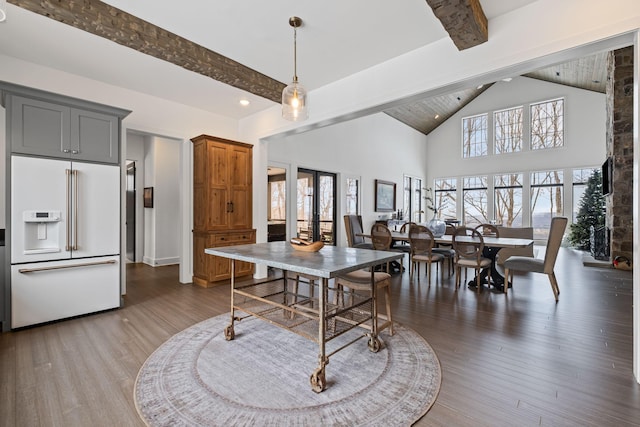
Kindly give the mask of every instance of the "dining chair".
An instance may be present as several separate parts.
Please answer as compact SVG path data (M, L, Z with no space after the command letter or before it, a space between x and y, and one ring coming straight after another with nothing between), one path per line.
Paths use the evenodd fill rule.
M420 274L419 263L425 263L428 281L431 284L431 267L433 263L442 263L445 256L433 252L434 240L433 233L427 227L418 225L412 225L409 229L409 241L411 250L410 255L410 280L413 280L415 270L417 265L418 275L418 283L420 280ZM444 269L442 269L441 276L441 281L444 281Z
M491 259L483 257L484 241L482 234L476 229L465 227L458 227L452 237L453 247L456 253L455 259L456 273L456 288L460 286L462 268L472 268L475 270L477 291L479 292L481 287L481 270L487 268L488 270L487 278L491 277Z
M391 251L399 251L391 247L393 241L391 232L385 224L381 223L374 223L371 228L370 234L373 248L374 250ZM391 263L387 262L385 271L390 274L390 264ZM400 269L402 273L404 263L400 262Z
M483 223L475 227L476 231L477 229L483 237L496 237L496 238L500 237L499 228L495 225L487 223Z
M503 248L498 251L496 257L496 264L503 267L504 261L513 256L519 256L534 257L534 248L532 244L523 248ZM499 236L507 238L516 238L533 240L533 227L514 227L498 226Z
M568 221L567 217L552 217L544 259L521 256L512 256L504 261L505 275L505 279L510 280L513 286L513 271L521 271L547 274L556 302L560 292L554 270L555 264L557 257ZM504 291L507 295L508 286L504 286Z
M353 292L371 292L371 272L367 270L356 270L336 277L337 291L339 295L337 299L337 304L344 306L344 287L349 288L350 301L349 304L353 305ZM376 329L378 333L388 327L390 336L394 334L392 319L390 285L391 287L391 275L384 272L373 272L373 278L377 295L380 295L380 291L383 290L385 295L385 309L386 311L384 315L379 314L377 318L372 320L376 322ZM384 319L384 323L379 324L379 318Z
M360 215L345 215L344 217L345 229L347 237L347 242L349 247L368 249L373 249L372 244L365 242L365 238L359 235L363 233L362 219Z
M454 270L454 266L455 252L451 244L438 244L433 248L432 252L443 255L448 265L448 274L450 278ZM452 235L455 231L456 227L450 224L447 224L445 230L445 235Z

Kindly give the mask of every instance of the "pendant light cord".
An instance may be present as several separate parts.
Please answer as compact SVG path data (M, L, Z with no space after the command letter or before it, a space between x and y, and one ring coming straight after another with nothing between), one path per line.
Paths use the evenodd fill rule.
M298 80L297 75L297 26L294 26L294 76L293 81L297 83Z

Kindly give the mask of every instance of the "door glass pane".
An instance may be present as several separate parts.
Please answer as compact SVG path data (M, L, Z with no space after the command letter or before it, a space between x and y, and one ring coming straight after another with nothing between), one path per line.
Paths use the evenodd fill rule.
M335 239L334 238L335 231L334 222L334 209L335 201L334 197L335 179L334 175L329 175L321 174L319 177L319 227L321 240L327 244L334 244Z
M306 241L313 241L313 193L314 179L313 174L300 171L298 172L297 187L297 220L296 229L297 237Z

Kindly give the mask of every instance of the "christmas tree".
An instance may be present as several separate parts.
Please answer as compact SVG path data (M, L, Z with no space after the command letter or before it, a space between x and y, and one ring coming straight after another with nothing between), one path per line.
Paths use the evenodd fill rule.
M594 226L596 229L605 225L605 198L602 192L602 187L601 172L596 169L588 179L586 188L580 201L579 209L575 223L570 225L570 231L568 239L571 244L579 249L586 250L590 250L590 227Z

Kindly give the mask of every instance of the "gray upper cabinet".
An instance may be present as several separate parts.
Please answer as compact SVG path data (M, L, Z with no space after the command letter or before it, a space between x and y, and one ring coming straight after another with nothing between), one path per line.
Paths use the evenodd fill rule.
M70 150L73 159L114 163L119 163L119 123L117 117L107 115L94 112L71 109L71 115Z
M103 163L120 164L120 121L130 112L128 111L37 90L0 82L3 104L6 108L11 151L17 153Z

